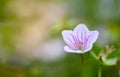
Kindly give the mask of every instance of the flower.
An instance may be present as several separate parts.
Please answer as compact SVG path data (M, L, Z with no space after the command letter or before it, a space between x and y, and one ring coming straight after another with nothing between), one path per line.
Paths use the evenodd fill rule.
M99 33L99 32L95 30L96 31L89 31L87 27L85 26L87 25L82 24L78 24L80 25L77 25L73 31L71 30L66 30L62 31L63 40L64 40L67 45L65 47L64 45L64 49L66 52L79 53L84 53L91 50L93 46L93 43L97 40Z

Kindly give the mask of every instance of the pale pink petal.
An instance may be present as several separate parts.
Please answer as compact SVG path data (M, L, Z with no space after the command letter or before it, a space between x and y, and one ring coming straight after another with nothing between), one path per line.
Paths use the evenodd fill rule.
M66 52L77 53L85 53L83 51L79 50L74 50L67 46L65 46L64 49Z
M78 32L79 31L84 31L82 32L86 31L85 32L89 31L85 24L80 24L76 26L74 30L74 31Z
M66 30L62 31L62 33L63 39L68 46L72 49L76 49L75 39L74 38L73 31L69 30Z
M91 44L87 44L84 48L84 52L90 51L92 49L93 45Z
M88 39L86 44L92 44L97 40L99 33L98 31L90 31L89 34Z
M87 29L86 25L82 24L81 24L77 25L78 26L74 29L74 33L78 36L80 41L83 42L87 33L89 32L88 27Z
M97 40L99 33L98 31L90 31L87 37L87 39L83 42L85 43L84 50L86 52L91 50L93 45L92 44Z

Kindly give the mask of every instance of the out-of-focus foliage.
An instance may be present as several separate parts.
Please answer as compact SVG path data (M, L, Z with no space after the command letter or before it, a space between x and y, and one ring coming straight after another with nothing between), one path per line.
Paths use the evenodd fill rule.
M43 46L43 44L54 38L59 38L61 39L61 31L64 29L73 29L77 24L81 23L85 23L91 29L95 28L96 29L100 32L100 36L97 42L94 46L92 50L98 56L101 50L105 50L105 45L110 44L108 45L113 45L115 49L107 58L111 58L113 59L109 61L105 59L102 60L110 64L116 64L116 65L110 66L103 66L102 71L102 77L120 77L120 33L120 25L120 0L0 0L0 77L83 77L97 77L99 65L93 57L87 53L84 55L85 60L83 64L80 56L81 55L68 53L63 55L63 57L59 59L51 61L44 61L32 56L35 56L43 53L44 49L45 48L49 48L49 46ZM47 55L41 55L46 58L51 54L53 54L49 51L53 49L46 49L49 50ZM41 47L39 51L35 52L35 48L38 48L36 47ZM35 41L39 39L36 38L42 38L42 42L40 41ZM57 50L56 44L52 46ZM116 59L113 58L114 57L118 59L118 60L117 64L116 63ZM37 34L41 35L41 37L37 37L38 36ZM38 30L38 28L40 28L41 33ZM25 57L29 55L33 57ZM25 32L26 30L28 33L27 35ZM21 40L17 43L15 42L19 40ZM33 34L37 32L39 32L39 33L35 34ZM60 44L62 40L59 40ZM12 9L13 7L17 10ZM64 47L64 43L62 47L63 48ZM48 44L46 45L50 45L52 44ZM37 26L41 25L40 27ZM58 5L61 4L61 6ZM56 19L58 18L59 20ZM50 25L49 27L47 26ZM23 30L26 29L25 31ZM24 54L29 54L27 55Z

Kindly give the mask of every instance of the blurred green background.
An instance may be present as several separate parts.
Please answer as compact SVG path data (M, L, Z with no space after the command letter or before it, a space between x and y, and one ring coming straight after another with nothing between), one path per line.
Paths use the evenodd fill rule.
M73 29L77 24L82 23L86 24L90 30L94 30L95 29L99 31L100 33L99 37L92 50L94 52L98 55L101 50L105 52L105 46L107 45L114 46L115 49L113 53L112 52L112 57L117 57L118 61L116 65L110 66L103 66L102 71L102 77L120 77L120 22L120 0L0 0L0 77L97 77L99 66L99 65L94 58L86 53L84 58L86 59L84 63L82 63L81 58L78 54L70 53L66 53L63 49L65 44L61 36L61 31L65 29Z

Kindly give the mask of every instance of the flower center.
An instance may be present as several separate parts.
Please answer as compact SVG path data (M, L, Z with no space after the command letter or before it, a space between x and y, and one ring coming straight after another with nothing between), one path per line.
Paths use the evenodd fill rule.
M78 50L84 50L84 46L82 42L81 44L78 44L77 49Z

